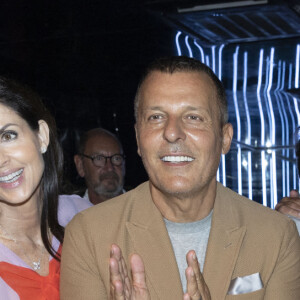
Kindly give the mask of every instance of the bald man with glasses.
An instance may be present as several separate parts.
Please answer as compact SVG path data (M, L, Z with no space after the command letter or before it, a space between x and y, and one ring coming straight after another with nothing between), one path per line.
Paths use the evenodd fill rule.
M100 203L124 193L125 159L122 146L118 138L112 133L102 128L94 128L84 133L80 138L78 149L78 153L74 156L74 160L79 176L85 179L87 189L84 195L84 197L93 205Z

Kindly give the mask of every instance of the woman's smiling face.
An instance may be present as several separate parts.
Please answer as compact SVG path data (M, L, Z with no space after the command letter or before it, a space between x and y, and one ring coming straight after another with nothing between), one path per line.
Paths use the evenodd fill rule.
M26 121L19 116L15 111L0 103L0 201L8 204L15 205L23 203L32 198L37 199L40 184L44 169L44 162L41 151L41 146L48 146L48 125L43 121L39 120L39 132L34 132L29 126Z

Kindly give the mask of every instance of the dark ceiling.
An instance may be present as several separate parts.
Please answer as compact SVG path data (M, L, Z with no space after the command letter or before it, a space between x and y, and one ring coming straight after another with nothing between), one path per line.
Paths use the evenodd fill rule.
M101 126L118 133L124 146L127 157L127 186L134 186L146 178L136 151L132 101L139 78L143 69L148 62L159 56L177 54L174 41L175 33L180 30L199 40L203 45L247 43L258 41L293 38L299 38L300 34L299 7L298 1L267 1L263 4L256 4L263 1L215 1L133 0L129 1L73 0L58 1L52 0L30 1L2 0L0 6L0 74L12 77L30 85L40 93L56 117L66 155L66 171L72 173L72 155L74 151L74 139L76 131Z

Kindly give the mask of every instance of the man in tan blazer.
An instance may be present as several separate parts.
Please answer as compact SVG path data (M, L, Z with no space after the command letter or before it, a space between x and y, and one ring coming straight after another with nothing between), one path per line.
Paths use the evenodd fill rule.
M184 57L171 57L157 60L149 67L139 86L135 100L136 130L138 149L150 180L125 194L91 208L77 215L66 228L62 257L61 278L61 300L85 299L92 300L121 299L150 300L206 300L239 299L300 300L300 240L294 222L279 213L243 197L217 183L216 176L221 154L229 152L233 131L228 121L226 97L222 84L208 67L196 60Z

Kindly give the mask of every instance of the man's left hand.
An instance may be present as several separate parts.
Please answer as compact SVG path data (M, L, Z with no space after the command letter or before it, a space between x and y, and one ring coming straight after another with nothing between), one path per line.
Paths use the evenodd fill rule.
M192 250L187 253L186 257L188 266L185 273L186 273L187 285L187 291L184 295L183 300L211 300L210 292L209 291L208 287L205 282L204 278L200 270L200 267L196 256L195 251Z

